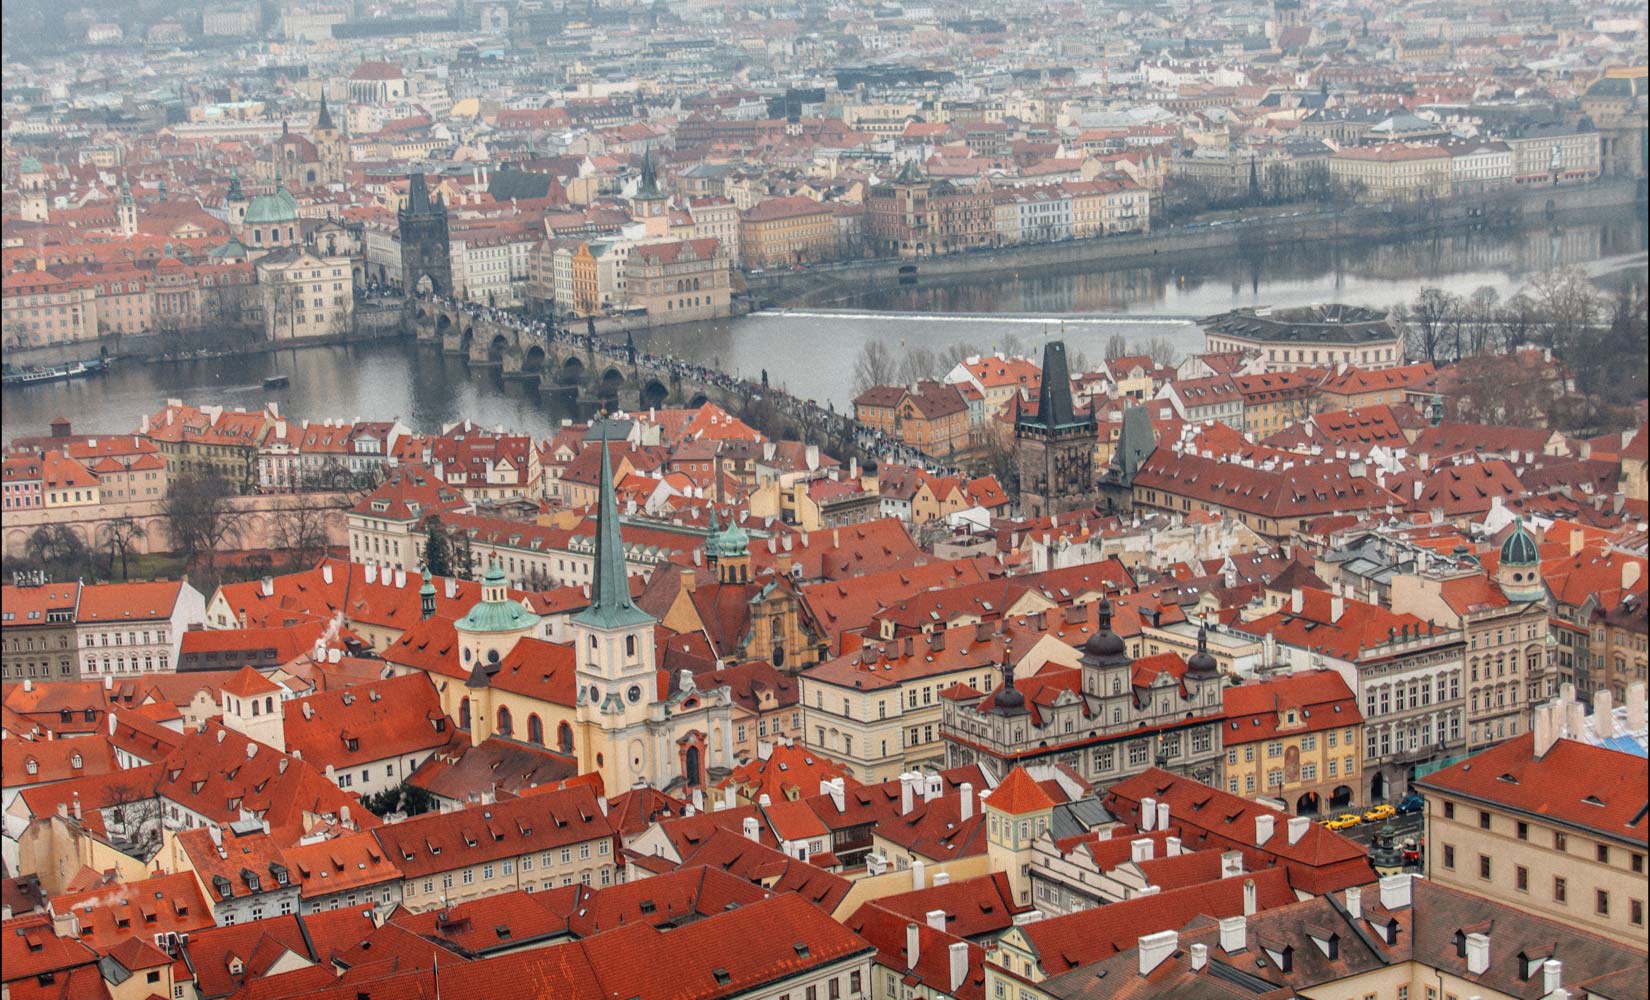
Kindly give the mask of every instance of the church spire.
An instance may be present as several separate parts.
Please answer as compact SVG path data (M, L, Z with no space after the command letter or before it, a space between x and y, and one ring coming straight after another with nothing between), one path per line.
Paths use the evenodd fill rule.
M596 445L601 449L595 556L589 606L574 616L574 621L604 629L622 629L651 624L655 619L635 605L631 597L611 467L610 455L604 430Z
M651 151L651 144L644 149L644 154L641 166L641 176L635 197L640 200L662 199L664 196L658 185L656 172Z
M336 130L330 113L325 94L321 94L320 107L315 127L317 131L324 130L330 131Z

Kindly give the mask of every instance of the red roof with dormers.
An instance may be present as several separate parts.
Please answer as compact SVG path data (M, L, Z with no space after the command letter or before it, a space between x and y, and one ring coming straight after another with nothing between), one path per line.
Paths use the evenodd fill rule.
M318 768L332 767L341 772L391 758L426 756L453 740L457 728L444 714L433 682L428 674L415 673L316 694L285 703L283 710L283 730L288 753L299 752L304 760Z
M1222 693L1225 717L1222 734L1225 746L1268 741L1280 735L1296 735L1360 725L1363 721L1356 697L1339 674L1326 668L1281 676L1225 688ZM1291 710L1296 713L1297 724L1288 724L1286 720Z
M213 915L192 873L156 874L148 879L127 883L113 883L53 897L50 901L51 912L61 915L72 913L79 925L77 939L99 951L106 951L125 941L134 940L133 934L189 933L214 926Z
M1534 755L1534 734L1526 733L1416 781L1416 785L1429 792L1458 795L1530 815L1642 846L1650 843L1650 812L1646 789L1650 784L1650 761L1639 756L1566 738L1558 739L1541 758Z

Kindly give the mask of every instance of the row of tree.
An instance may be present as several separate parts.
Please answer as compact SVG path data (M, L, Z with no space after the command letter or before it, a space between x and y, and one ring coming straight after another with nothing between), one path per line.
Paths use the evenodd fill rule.
M913 346L901 341L897 352L884 340L869 340L862 346L855 362L853 384L856 395L878 385L909 385L922 381L941 379L969 357L995 352L1007 356L1035 357L1036 346L1008 332L988 351L970 342L953 343L936 350L920 345ZM1106 360L1139 355L1150 356L1156 364L1167 366L1177 363L1179 352L1172 342L1161 336L1131 343L1122 333L1114 333L1108 339L1105 349ZM1081 350L1068 350L1068 364L1073 375L1091 370L1090 359Z
M1650 363L1650 330L1643 280L1626 281L1613 294L1602 291L1577 267L1539 273L1519 292L1503 300L1495 289L1485 285L1465 297L1437 287L1424 287L1411 302L1394 305L1391 316L1408 327L1410 357L1435 363L1467 362L1456 371L1461 404L1480 412L1480 418L1542 424L1574 433L1591 434L1631 427L1635 421L1634 405L1646 398L1646 370ZM1575 379L1574 392L1541 392L1542 387L1519 380L1527 377L1509 358L1526 347L1542 348L1567 365Z

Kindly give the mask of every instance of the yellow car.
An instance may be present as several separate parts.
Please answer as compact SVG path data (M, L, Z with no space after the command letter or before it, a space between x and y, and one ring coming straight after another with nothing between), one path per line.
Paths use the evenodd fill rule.
M1337 831L1351 828L1361 824L1363 820L1358 814L1348 813L1322 823L1326 829Z
M1388 819L1396 815L1396 810L1394 806L1387 804L1380 804L1364 812L1362 817L1364 821L1373 823Z

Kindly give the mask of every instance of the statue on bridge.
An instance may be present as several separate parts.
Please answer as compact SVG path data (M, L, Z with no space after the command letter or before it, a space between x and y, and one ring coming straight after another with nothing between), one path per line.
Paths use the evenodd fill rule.
M630 365L634 368L637 363L637 351L632 332L627 332L626 350Z
M761 381L761 385L765 391L769 387L769 380L767 368L763 368L760 375Z

